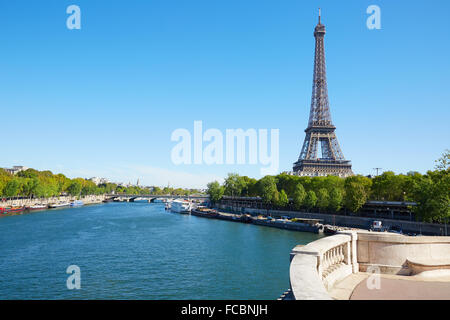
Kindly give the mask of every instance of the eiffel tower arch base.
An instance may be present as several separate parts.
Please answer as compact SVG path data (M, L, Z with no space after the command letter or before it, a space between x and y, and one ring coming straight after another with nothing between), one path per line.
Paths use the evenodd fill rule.
M344 178L353 175L351 167L351 162L349 161L322 160L318 159L319 160L301 160L295 163L294 164L293 171L293 175L314 177L321 176L330 176L328 175L336 176Z

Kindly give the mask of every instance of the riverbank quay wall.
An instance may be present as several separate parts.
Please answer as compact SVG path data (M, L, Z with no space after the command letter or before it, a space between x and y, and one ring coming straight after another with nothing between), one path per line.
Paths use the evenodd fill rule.
M416 221L415 215L412 210L417 204L413 202L383 201L367 201L357 213L352 213L342 208L339 212L335 212L317 211L320 213L342 215L350 215L378 219L382 218L387 219L407 221ZM217 205L231 207L229 208L241 207L265 210L274 210L297 211L292 201L287 204L285 208L278 208L275 206L263 202L262 198L258 197L236 197L224 196L215 204Z
M343 280L353 273L366 272L373 270L382 274L393 274L407 276L415 276L417 271L413 266L421 263L425 265L420 271L448 269L448 264L450 257L450 237L419 236L415 237L389 233L360 231L344 231L332 236L320 239L303 246L296 246L291 253L290 276L291 294L294 299L301 300L325 300L332 299L329 293L337 282Z
M234 214L218 213L213 215L206 213L202 213L201 211L193 210L190 215L212 219L224 220L228 221L253 224L256 225L276 228L295 231L306 232L319 233L321 229L319 225L312 225L305 223L298 222L278 221L269 220L263 219L251 218L248 220L242 220L242 215L238 214Z
M102 201L106 199L106 195L86 195L88 196L83 196L78 199L78 197L69 196L65 196L45 198L35 198L29 199L31 198L17 199L11 199L4 201L0 198L0 207L10 207L31 206L40 204L47 205L60 202L69 202L77 200L81 200L86 205L93 204L102 203Z
M296 211L271 210L242 207L233 207L220 203L216 205L217 209L222 210L241 213L245 213L253 215L262 215L271 216L277 218L284 216L288 216L292 218L297 218L316 219L323 220L322 224L334 225L344 227L363 229L368 229L374 220L382 221L384 227L400 226L404 232L435 236L445 236L450 235L450 228L444 224L436 224L413 221L397 220L381 218L376 218L360 217L352 215L345 215L318 213L312 213Z

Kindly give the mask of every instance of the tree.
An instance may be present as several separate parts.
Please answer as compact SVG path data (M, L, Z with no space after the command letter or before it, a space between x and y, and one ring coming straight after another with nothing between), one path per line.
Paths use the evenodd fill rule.
M173 188L169 187L164 187L162 191L162 194L165 195L171 195L173 191Z
M294 175L289 175L285 173L283 173L276 176L277 184L277 189L280 190L285 190L286 193L288 197L293 197L296 189L297 184L299 184L299 177Z
M39 184L39 180L36 178L21 178L23 179L22 190L22 194L25 196L31 197L31 196L36 194L36 191Z
M293 199L293 201L295 209L300 210L301 207L303 206L306 195L305 189L304 188L302 184L298 183L295 188Z
M435 161L436 165L435 166L435 170L440 171L449 170L450 168L450 150L448 149L447 148L439 159Z
M353 176L346 178L345 183L345 194L344 203L346 208L355 213L366 203L369 197L371 188L372 182L369 178L358 175L359 176Z
M307 192L306 195L304 202L304 206L309 210L310 210L316 206L317 201L317 197L315 192L311 190Z
M277 202L276 204L280 207L284 208L285 207L289 204L289 200L287 195L285 191L283 190L279 193L279 198L278 196Z
M73 180L67 189L67 192L72 196L77 196L80 194L82 187L81 181L75 180L74 181Z
M229 196L237 197L241 196L242 190L244 189L245 185L245 180L237 174L233 173L229 173L227 178L225 179L224 184L224 189L225 187L224 193Z
M97 193L97 186L94 182L87 180L82 179L84 180L79 182L82 186L81 191L81 195L85 196L86 195L92 195ZM58 185L59 187L59 182Z
M272 176L266 176L261 179L260 178L259 189L260 187L259 193L264 203L268 204L272 203L272 204L277 202L279 196L276 184L276 179Z
M224 193L224 187L219 184L219 182L215 181L207 184L207 192L205 192L209 195L211 202L215 203L221 199Z
M442 222L447 221L450 216L450 173L449 169L444 171L430 171L418 181L415 186L414 198L417 205L414 209L415 213L424 221L431 222Z
M4 169L0 168L0 194L1 196L5 196L4 192L4 188L5 188L9 180L10 181L12 179L12 175L6 171Z
M317 194L317 207L322 210L324 210L328 208L329 207L330 197L328 192L327 189L323 188L320 188Z
M341 189L333 189L330 194L329 203L329 209L334 212L338 212L341 208L343 203L343 193Z
M375 200L396 201L403 201L404 199L406 184L409 177L404 175L395 175L395 173L391 171L387 171L382 174L372 179L372 185L371 189L372 191L372 195Z
M157 195L161 195L162 193L162 191L160 187L155 186L153 189L152 194Z
M13 178L7 182L4 188L3 194L7 197L14 197L18 195L19 188L20 186L19 182L17 178Z
M18 172L17 175L18 177L29 178L38 178L40 174L40 172L34 169L30 168L29 169L22 171Z
M256 187L257 180L246 176L240 176L239 179L240 184L242 185L241 196L249 197L253 196L257 196L257 192Z

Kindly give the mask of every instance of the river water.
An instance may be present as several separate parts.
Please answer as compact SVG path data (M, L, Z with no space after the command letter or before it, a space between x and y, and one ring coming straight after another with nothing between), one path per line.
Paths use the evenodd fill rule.
M0 299L277 299L289 286L289 252L296 244L306 244L320 237L319 235L198 217L167 212L162 204L130 203L109 203L99 205L49 210L22 215L0 218ZM80 267L81 289L68 290L66 283L69 275L65 272L71 264Z

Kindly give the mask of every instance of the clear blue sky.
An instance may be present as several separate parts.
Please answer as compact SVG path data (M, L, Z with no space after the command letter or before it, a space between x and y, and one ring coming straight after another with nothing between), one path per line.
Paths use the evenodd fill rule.
M450 25L448 21L449 1L372 1L220 0L81 1L42 0L38 1L2 1L0 5L0 67L1 167L21 165L63 173L71 177L100 176L123 182L140 180L149 185L203 186L209 180L234 172L259 178L260 165L172 165L170 154L175 143L170 140L171 132L179 127L193 130L193 120L202 120L205 129L262 128L280 128L280 171L291 170L300 152L308 119L311 95L314 48L313 29L317 22L317 8L322 6L322 20L328 30L325 40L329 94L332 116L344 155L351 160L355 173L372 174L374 166L397 172L424 171L433 168L435 159L450 145L450 58ZM72 4L81 6L82 30L68 30L66 8ZM368 30L366 9L371 3L381 7L381 30Z

